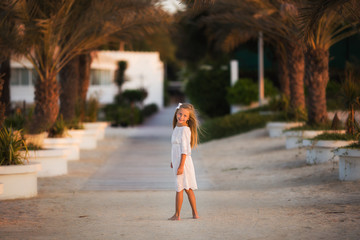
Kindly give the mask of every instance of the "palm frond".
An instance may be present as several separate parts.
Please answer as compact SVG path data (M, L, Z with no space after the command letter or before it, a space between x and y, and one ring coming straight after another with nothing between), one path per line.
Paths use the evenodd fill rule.
M328 49L334 44L356 33L357 29L353 28L352 24L347 22L337 11L332 11L328 10L321 16L316 25L310 31L305 33L306 28L302 28L302 33L304 40L311 48L315 49L320 48L324 49ZM306 22L302 22L302 24L306 24Z
M314 0L306 2L308 3L302 9L299 17L303 23L302 36L306 39L308 38L308 34L314 31L320 22L324 15L326 15L332 12L338 15L344 20L351 24L358 29L360 22L360 1L356 0Z
M25 31L26 41L30 42L33 47L26 55L28 59L32 62L40 78L45 79L50 76L56 76L60 69L73 58L80 54L88 52L113 39L128 39L136 35L141 35L145 32L149 32L167 22L167 16L164 11L160 11L159 7L154 7L154 0L118 0L112 1L90 0L72 0L52 1L30 0L19 0L18 8L19 10L19 16L25 27Z

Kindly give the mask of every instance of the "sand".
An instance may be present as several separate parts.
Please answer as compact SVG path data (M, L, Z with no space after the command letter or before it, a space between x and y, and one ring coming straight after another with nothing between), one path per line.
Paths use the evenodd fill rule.
M285 150L285 139L269 139L264 128L243 134L202 144L194 154L194 164L205 187L195 192L200 216L199 220L191 220L191 210L185 197L180 221L168 221L174 210L174 190L118 190L96 191L83 188L99 171L119 148L128 141L126 137L107 139L100 142L96 150L81 151L81 160L69 162L69 175L50 178L39 178L38 182L39 194L36 198L0 201L0 239L190 239L341 239L360 239L360 182L342 182L338 180L338 166L336 161L314 166L306 166L304 149Z

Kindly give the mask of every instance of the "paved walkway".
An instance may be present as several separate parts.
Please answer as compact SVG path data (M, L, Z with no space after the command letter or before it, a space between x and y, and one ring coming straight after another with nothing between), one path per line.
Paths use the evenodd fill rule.
M192 219L191 208L185 198L181 214L182 221L168 221L167 218L173 215L175 197L172 172L169 166L170 152L171 119L175 106L163 110L138 128L112 129L107 134L107 138L99 142L98 149L81 151L81 160L69 162L69 174L57 177L38 179L39 193L36 198L0 201L0 240L61 240L65 239L78 240L87 239L91 240L188 239L200 240L217 239L225 240L243 239L247 240L312 239L360 239L360 200L359 182L341 182L337 180L337 165L331 162L312 166L306 166L304 152L298 149L289 150L284 147L284 139L270 139L263 128L221 140L201 144L199 152L194 150L194 161L200 191L195 192L198 208L201 217L198 221ZM208 178L214 181L213 186Z
M140 127L123 129L108 129L107 135L115 137L124 136L122 143L106 162L84 186L84 190L98 191L99 190L174 190L174 181L172 171L170 167L171 145L170 141L172 130L172 122L175 106L171 106L160 111L160 112L149 119ZM193 151L195 166L197 173L198 184L200 189L207 189L212 186L202 169L200 160L197 162L197 152Z

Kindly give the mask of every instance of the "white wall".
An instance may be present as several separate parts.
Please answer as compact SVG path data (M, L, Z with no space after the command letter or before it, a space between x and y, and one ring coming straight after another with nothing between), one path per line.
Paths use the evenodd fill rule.
M159 52L126 52L104 51L99 51L93 61L92 68L96 68L96 66L100 66L100 63L105 61L105 59L112 59L115 65L112 71L116 70L118 61L127 61L127 68L125 72L125 76L129 81L125 82L122 90L144 88L148 91L148 97L145 99L144 104L156 103L161 109L163 106L163 93L164 71L164 66L160 59ZM113 97L117 92L117 86L115 85L104 87L100 90L98 86L92 86L89 90L88 94L92 94L96 91L102 91L101 96L102 101L111 102Z
M35 90L33 86L11 86L10 89L10 93L11 101L14 102L21 102L26 101L26 103L33 103L34 101L34 92Z

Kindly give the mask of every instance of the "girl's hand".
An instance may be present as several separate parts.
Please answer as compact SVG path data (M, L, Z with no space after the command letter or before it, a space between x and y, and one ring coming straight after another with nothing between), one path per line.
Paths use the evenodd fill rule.
M179 167L177 171L177 175L182 175L184 170L184 168Z
M171 163L171 168L173 168L172 161Z

